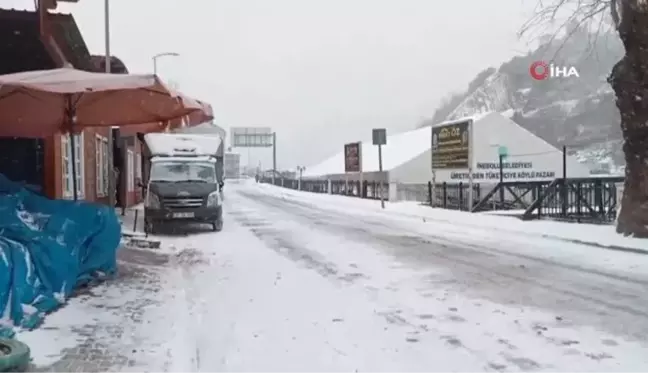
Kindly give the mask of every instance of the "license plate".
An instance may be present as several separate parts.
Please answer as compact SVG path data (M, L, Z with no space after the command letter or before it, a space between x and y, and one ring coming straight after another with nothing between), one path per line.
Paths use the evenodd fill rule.
M173 217L176 218L192 218L195 216L193 212L179 212L177 213L173 213Z

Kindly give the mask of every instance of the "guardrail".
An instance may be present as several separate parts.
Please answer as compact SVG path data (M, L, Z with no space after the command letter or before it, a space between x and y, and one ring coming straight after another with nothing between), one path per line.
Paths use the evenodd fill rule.
M601 177L565 179L556 179L552 181L522 182L504 182L496 184L473 184L473 206L471 212L500 211L527 220L547 218L567 221L608 224L615 220L618 206L617 184L623 183L624 177ZM324 193L370 199L380 199L380 183L374 182L314 180L303 180L276 178L275 185L297 190L319 193ZM431 182L427 183L427 201L422 204L440 208L469 211L469 185L465 183L441 183L433 186ZM385 199L389 199L389 183L384 183L382 192ZM263 178L259 182L271 183L271 179ZM436 198L432 199L433 191Z

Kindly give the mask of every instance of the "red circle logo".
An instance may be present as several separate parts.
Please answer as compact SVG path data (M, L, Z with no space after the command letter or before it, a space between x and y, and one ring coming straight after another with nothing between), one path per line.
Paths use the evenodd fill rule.
M542 61L537 61L533 63L532 63L529 69L529 72L532 78L536 80L544 80L548 78L550 72L549 70L549 66L546 62Z

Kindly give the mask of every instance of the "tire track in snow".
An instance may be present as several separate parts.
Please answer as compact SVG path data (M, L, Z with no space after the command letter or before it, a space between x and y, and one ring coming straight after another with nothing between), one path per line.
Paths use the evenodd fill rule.
M335 280L341 280L349 285L360 279L370 280L370 277L359 273L354 273L338 276L339 272L333 263L325 261L325 257L319 253L306 249L306 243L300 245L284 237L291 236L291 233L277 228L266 218L260 217L258 210L246 207L245 203L239 199L236 208L228 211L228 215L233 217L276 252L298 263L304 264L309 268L314 270L323 277ZM524 365L518 365L519 369L526 369L536 363L529 359L517 357L503 359L499 358L488 358L483 352L465 345L455 338L440 330L421 324L413 314L405 313L400 309L389 309L382 311L374 311L375 314L380 316L390 325L407 328L404 339L410 343L418 343L420 338L431 332L455 348L459 348L488 363L483 367L485 371L501 371L507 366L506 361L526 362L532 362Z
M642 307L635 307L642 291L644 281L578 267L574 268L545 259L527 256L490 247L451 241L444 237L439 237L401 230L403 224L388 225L383 222L374 223L355 216L322 211L313 206L293 206L292 201L238 190L243 201L249 201L262 208L255 211L255 215L265 215L270 212L272 218L292 222L336 235L342 235L354 241L372 246L410 264L414 258L418 265L433 258L433 265L452 269L452 277L485 283L478 286L490 286L502 296L507 297L512 295L501 286L502 279L514 284L541 288L551 293L567 295L571 300L578 299L601 306L611 311L621 311L644 320L647 314ZM523 370L548 369L538 365L536 361L504 351L500 354L507 362ZM387 311L383 315L395 324L417 328L412 314L397 311ZM532 332L545 341L562 348L579 342L571 340L565 342L550 336L545 336L541 326L534 326ZM625 322L619 318L622 335L632 335L641 340L646 340L641 328L622 329ZM505 365L495 362L489 365L489 370L509 370ZM597 308L589 305L588 315L597 312ZM594 360L597 354L588 352L585 357ZM501 345L506 347L506 338L499 338ZM411 258L406 258L408 252L416 252ZM607 320L613 322L614 314L610 314ZM567 281L561 281L560 274L564 274ZM554 296L541 301L546 302L558 297ZM448 344L455 339L448 335ZM573 320L582 322L576 314ZM566 352L572 353L573 348L567 348ZM526 261L525 265L520 265L520 260ZM575 307L567 302L566 307ZM458 291L466 292L466 287Z
M195 273L202 272L202 268L205 263L202 255L198 250L191 248L184 248L171 257L170 263L174 274L169 281L175 285L174 298L175 308L171 311L173 320L172 329L172 337L175 342L172 346L173 351L169 353L169 360L173 361L170 371L180 371L201 372L201 346L204 346L204 333L201 327L206 310L205 302L201 293L197 287Z
M306 267L315 271L324 277L330 278L346 284L350 284L361 278L369 278L364 274L359 272L354 268L343 269L339 266L332 262L327 260L325 256L316 251L308 249L306 244L297 241L295 237L291 237L291 234L275 226L265 218L256 217L254 210L241 209L239 204L236 209L228 211L228 215L234 218L242 225L247 228L270 248L279 254L295 262L300 263Z

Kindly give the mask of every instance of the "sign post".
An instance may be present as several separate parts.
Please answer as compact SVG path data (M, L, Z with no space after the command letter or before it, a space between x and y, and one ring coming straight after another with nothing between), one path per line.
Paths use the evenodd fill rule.
M468 142L467 147L469 166L468 165L469 179L469 196L468 211L472 213L474 202L474 169L473 169L475 162L474 157L474 153L472 149L474 142L474 121L470 118L468 126Z
M372 141L373 145L377 145L378 147L379 175L380 173L379 190L381 204L381 208L385 208L384 198L383 179L384 175L383 174L382 151L382 145L386 145L386 129L382 128L383 129L372 129Z
M504 161L508 155L508 150L506 146L498 146L499 166L499 179L500 183L499 190L499 194L501 206L499 207L503 208L505 197L504 189L503 185L504 181L504 176L503 169Z
M433 183L435 182L436 170L468 170L469 187L468 196L468 209L472 212L473 200L473 163L472 141L473 143L472 119L469 119L432 126L432 133L431 150ZM435 196L435 190L433 189L433 200Z
M431 173L432 179L430 202L431 207L435 207L436 203L436 179L435 158L435 152L438 141L438 137L435 137L434 133L434 129L431 125L431 149L430 153L431 157Z
M305 172L306 167L304 166L297 166L297 169L299 173L298 186L298 190L301 191L302 189L302 177L304 170Z

